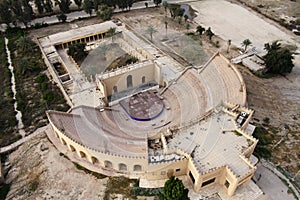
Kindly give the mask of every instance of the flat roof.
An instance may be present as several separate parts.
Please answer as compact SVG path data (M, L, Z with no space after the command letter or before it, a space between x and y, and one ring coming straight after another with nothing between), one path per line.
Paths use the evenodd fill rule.
M98 24L91 25L78 28L75 28L68 31L62 32L57 33L52 35L46 36L48 37L39 38L40 44L41 42L42 47L47 47L47 46L59 44L76 39L77 39L81 38L85 36L92 35L105 31L112 27L115 27L116 29L117 25L111 21L108 21Z
M213 112L210 116L196 125L188 129L181 131L172 139L168 145L171 148L178 148L191 155L200 173L206 173L212 169L224 166L228 166L239 177L247 174L253 167L248 165L241 157L244 151L254 143L240 133L236 131L237 128L235 124L235 117L228 114L223 111L219 111L218 113Z

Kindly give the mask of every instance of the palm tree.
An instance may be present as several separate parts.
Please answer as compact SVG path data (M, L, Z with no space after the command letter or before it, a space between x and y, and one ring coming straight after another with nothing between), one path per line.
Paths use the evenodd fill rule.
M208 36L210 41L211 41L212 37L215 35L212 31L210 27L206 30L206 35Z
M114 40L114 36L116 32L116 28L114 27L110 27L107 33L106 34L107 37L111 37L111 41L113 42Z
M202 35L205 30L205 28L204 28L200 25L198 25L196 29L196 32L200 35Z
M190 23L187 22L185 25L185 28L187 29L187 33L188 32L191 26Z
M21 36L16 42L17 43L17 47L21 49L23 51L32 51L33 48L31 48L35 45L34 43L30 38L25 36Z
M227 53L229 53L229 49L232 41L229 39L227 42L227 46L228 44L227 49Z
M157 29L151 25L149 25L146 31L150 36L152 42L153 34L157 32Z
M167 17L165 17L164 24L165 22L166 35L167 37L167 32L168 24Z
M264 49L268 51L268 52L272 51L276 50L275 51L280 49L281 47L281 43L280 45L279 41L275 41L271 43L271 45L268 43L264 44Z
M252 44L252 43L249 39L245 39L242 43L242 46L244 46L244 53L246 51L248 46Z
M168 4L169 3L165 0L162 2L162 4L165 10L165 14L167 12Z

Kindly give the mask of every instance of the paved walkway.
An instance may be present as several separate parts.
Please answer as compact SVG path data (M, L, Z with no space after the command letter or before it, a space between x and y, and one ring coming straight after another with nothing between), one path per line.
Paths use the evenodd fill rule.
M256 180L258 186L261 187L264 192L272 198L270 199L287 199L285 200L291 199L295 199L292 194L287 193L288 188L289 187L284 184L282 180L286 181L291 189L295 192L298 199L300 199L300 195L298 190L291 183L289 179L279 171L278 171L274 165L262 159L260 162L261 165L258 165L258 168L255 174L255 176L254 180Z

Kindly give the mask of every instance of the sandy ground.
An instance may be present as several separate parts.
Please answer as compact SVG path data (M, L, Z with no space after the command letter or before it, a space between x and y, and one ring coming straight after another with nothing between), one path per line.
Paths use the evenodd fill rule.
M248 39L253 43L252 47L256 47L257 50L262 51L265 43L269 43L276 40L279 40L283 43L294 45L298 47L298 52L300 52L300 37L287 30L284 28L280 27L272 21L236 4L221 0L205 0L203 1L193 2L189 4L198 12L198 16L194 20L205 27L211 27L214 32L226 41L231 39L233 44L240 48L243 40ZM292 74L288 77L295 85L300 87L300 55L295 56L295 67ZM299 91L295 98L300 102L300 96ZM284 90L283 93L288 94L288 91ZM293 93L300 90L293 90ZM278 85L282 85L281 81Z
M8 174L8 178L6 182L12 182L11 189L6 199L20 200L31 199L59 199L64 200L87 199L101 199L104 195L107 178L99 179L76 168L72 162L60 155L53 145L49 142L45 134L42 134L23 145L9 156L10 165L12 166Z
M258 186L263 190L266 195L266 199L271 200L277 200L281 199L288 200L294 200L295 198L289 191L288 193L288 189L280 179L272 172L268 169L260 165L257 169L254 178L253 178ZM269 186L272 185L272 187Z
M198 15L194 20L200 24L204 25L206 27L211 27L214 32L225 40L231 39L234 45L239 46L244 39L250 39L255 47L262 50L265 43L270 42L277 40L281 40L287 42L291 44L295 44L299 45L300 38L292 33L287 31L274 25L271 21L260 17L252 12L236 4L227 1L221 0L203 0L205 1L200 1L189 3L198 13Z

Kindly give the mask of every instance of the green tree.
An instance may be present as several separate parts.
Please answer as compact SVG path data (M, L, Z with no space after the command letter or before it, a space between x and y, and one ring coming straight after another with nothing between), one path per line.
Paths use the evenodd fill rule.
M66 22L67 18L67 17L64 13L60 13L62 14L57 15L58 20L62 22Z
M169 5L167 1L165 0L162 2L162 4L165 10L165 14L167 11L168 5Z
M37 9L39 14L42 14L44 10L43 1L41 0L34 0L34 3Z
M232 40L231 42L230 38L227 42L227 51L225 52L229 53L229 49L231 45Z
M111 37L111 41L113 42L114 40L114 36L116 32L116 28L114 27L110 27L107 33L106 34L107 37Z
M75 4L77 5L78 9L80 9L82 4L82 0L74 0Z
M187 30L188 32L191 26L190 23L187 22L185 25L185 27Z
M110 20L113 13L113 9L110 7L104 4L100 4L98 7L97 15L104 21L109 20Z
M153 2L156 6L156 7L163 2L162 1L162 0L153 0Z
M86 57L87 53L85 50L85 44L83 43L78 43L70 45L68 50L67 53L69 55L77 62L82 60Z
M33 41L28 37L24 36L20 36L22 37L19 37L17 41L16 40L17 47L23 51L23 52L32 51L32 46L34 46L35 45Z
M182 17L180 16L177 17L177 21L180 25L182 21Z
M205 28L204 28L200 25L198 25L196 29L196 32L200 35L204 34L202 33L205 32Z
M96 11L97 11L100 4L102 4L102 0L93 0L93 7L95 10Z
M188 189L185 189L183 184L182 181L177 178L176 178L173 176L171 176L165 183L163 190L164 199L169 200L189 200L188 193Z
M246 51L248 46L252 44L252 43L249 39L245 39L241 44L242 44L243 47L244 45L244 53Z
M183 16L186 24L187 21L188 19L188 16L186 15Z
M294 66L293 61L293 54L290 50L286 48L282 48L280 42L276 41L271 44L266 43L265 46L264 44L266 50L268 51L266 55L264 57L266 68L266 72L269 73L276 74L280 74L291 73L292 70Z
M167 36L168 22L167 17L165 17L164 21L166 33L166 37Z
M84 0L83 4L83 8L85 12L89 14L91 16L92 15L93 7L93 2L90 0Z
M264 44L264 49L268 51L268 52L273 51L279 50L281 47L281 43L277 42L279 41L275 41L270 44L268 43Z
M206 30L206 35L208 36L210 41L211 41L212 37L215 35L212 31L210 27Z
M8 1L6 0L2 0L4 1L0 2L0 23L4 23L8 25L13 21L13 18L10 6Z
M146 31L150 36L152 42L153 34L157 32L157 29L151 25L149 25Z
M47 13L52 13L53 11L53 5L52 0L47 0L43 1L44 8Z
M55 0L55 5L58 5L60 9L61 12L64 13L69 13L70 11L70 6L72 2L70 1L72 0Z
M171 4L169 5L168 6L169 10L172 18L174 19L178 16L183 16L184 12L184 9L179 6L175 4Z
M107 33L106 34L107 37L112 37L116 32L116 28L114 27L110 27Z

